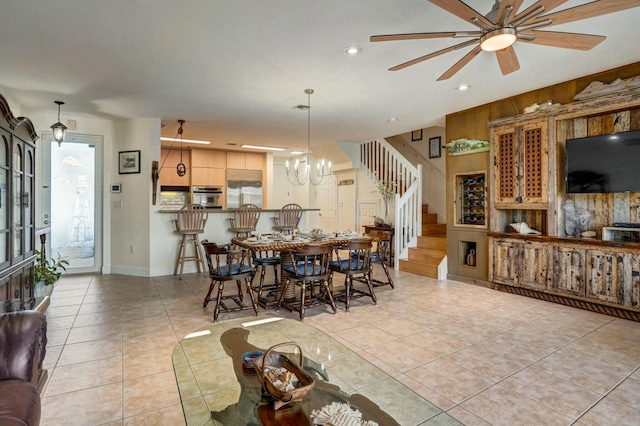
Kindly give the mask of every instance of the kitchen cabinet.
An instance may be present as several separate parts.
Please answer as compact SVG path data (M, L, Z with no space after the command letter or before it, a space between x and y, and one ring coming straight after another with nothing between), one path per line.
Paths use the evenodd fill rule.
M490 279L495 282L515 286L525 287L537 290L543 290L547 288L548 249L546 245L542 243L528 242L509 239L494 240L493 249L493 266L490 270Z
M555 245L552 248L552 258L553 266L551 286L552 291L563 294L578 296L584 296L585 292L585 270L586 254L585 249L573 246Z
M500 209L546 209L548 205L548 119L545 118L511 125L506 125L494 128L492 132L491 155L493 159L493 165L495 208Z
M231 169L248 170L264 170L265 156L261 153L252 153L238 152L228 151L227 154L227 168Z
M224 186L227 160L227 154L223 151L195 149L191 151L191 186Z
M190 164L190 155L189 151L183 150L181 155L181 150L170 149L162 149L160 163L161 167L160 174L160 185L171 186L189 186L191 169ZM176 166L182 161L186 167L186 172L184 176L178 176Z

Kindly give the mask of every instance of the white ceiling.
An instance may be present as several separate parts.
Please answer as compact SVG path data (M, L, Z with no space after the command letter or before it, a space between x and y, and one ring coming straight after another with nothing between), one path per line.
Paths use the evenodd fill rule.
M472 30L476 28L425 0L83 0L24 0L3 2L0 12L0 88L10 93L26 110L55 109L54 100L63 100L62 117L89 114L107 117L159 117L166 126L162 130L163 136L175 137L178 119L186 119L184 138L213 140L215 147L246 143L305 149L307 142L307 114L293 107L307 102L306 88L312 88L311 145L335 141L363 141L443 124L446 114L589 74L640 61L640 7L578 22L556 26L552 30L607 35L607 40L588 52L517 43L515 47L522 69L503 77L493 54L483 52L451 79L440 83L435 80L471 48L452 52L400 71L390 72L388 68L453 44L460 40L442 39L370 43L370 35L395 33ZM490 10L494 0L467 0L467 4L484 14ZM364 50L356 57L348 57L342 49L355 43ZM589 2L570 0L557 10ZM464 93L454 89L463 82L472 86ZM525 0L523 8L534 2Z

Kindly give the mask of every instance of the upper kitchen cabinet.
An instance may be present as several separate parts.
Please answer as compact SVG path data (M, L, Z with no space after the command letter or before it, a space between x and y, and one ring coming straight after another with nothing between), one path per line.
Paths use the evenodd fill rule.
M191 186L225 186L225 172L227 161L227 153L223 151L193 149L191 152Z
M548 202L548 119L544 118L492 128L491 156L493 165L495 208L500 209L547 209Z
M261 153L255 153L235 152L229 151L231 152L227 152L227 168L231 169L258 170L265 170L265 155Z
M164 186L190 186L190 174L191 168L190 155L189 151L183 150L182 152L179 150L161 149L161 157L159 162L161 166L160 173L160 184ZM178 176L176 167L181 161L186 167L186 172L184 176Z
M225 169L227 160L227 153L223 151L210 150L198 149L192 149L191 152L191 164L193 168L208 168Z

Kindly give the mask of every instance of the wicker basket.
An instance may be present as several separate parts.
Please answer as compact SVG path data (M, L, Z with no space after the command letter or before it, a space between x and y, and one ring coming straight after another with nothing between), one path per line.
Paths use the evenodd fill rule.
M301 367L303 360L302 350L296 343L290 342L286 342L277 344L269 348L263 356L255 360L254 364L258 379L266 391L275 398L274 406L275 410L291 402L302 400L315 385L315 379ZM283 391L277 388L265 374L265 366L277 368L283 368L295 374L302 386L289 391ZM298 365L285 356L273 350L282 346L296 346L300 352Z

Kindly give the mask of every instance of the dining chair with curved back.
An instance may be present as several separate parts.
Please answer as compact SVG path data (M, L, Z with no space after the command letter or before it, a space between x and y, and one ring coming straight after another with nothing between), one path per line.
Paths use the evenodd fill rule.
M174 220L175 228L181 235L181 241L177 259L174 270L174 275L178 274L181 280L185 261L196 261L198 274L201 270L205 272L207 271L199 239L199 234L202 234L208 218L208 213L202 205L198 204L189 204L179 209L177 219ZM192 243L194 247L194 255L187 255L187 247Z
M205 251L211 282L206 296L203 303L203 309L207 306L211 298L211 294L217 283L217 288L216 302L213 315L213 321L215 322L221 312L235 312L252 308L257 316L258 314L258 307L251 286L251 281L254 271L249 262L246 249L236 250L232 250L229 244L222 245L218 246L215 242L210 242L205 240L201 243ZM226 281L236 281L237 287L237 293L223 295L224 285ZM251 300L251 306L244 305L243 300L243 289L241 283L242 279ZM234 302L236 306L227 306L225 303L226 299Z
M234 233L236 237L246 237L256 230L261 211L259 207L253 204L241 204L233 213L233 217L228 219L230 226L229 230Z
M287 257L282 259L282 289L276 307L277 312L283 304L290 311L299 312L300 320L304 320L306 308L329 303L335 315L336 307L332 294L330 283L331 272L328 266L333 249L331 245L327 244L313 245L307 244L293 251L281 252L281 257ZM295 298L295 291L291 292L287 290L293 285L300 285L300 298Z
M349 313L350 304L351 300L366 296L371 298L374 304L377 304L377 299L371 281L371 256L372 242L368 238L367 240L353 240L342 246L335 248L336 260L329 261L329 267L333 274L340 273L345 275L345 279L344 283L345 287L344 291L336 296L336 300L344 299L345 309ZM356 282L362 282L366 284L368 291L354 286L354 278L356 278Z
M284 234L291 234L296 228L297 230L302 214L302 209L300 205L293 203L284 205L281 209L278 216L272 218L273 222L273 229Z
M371 264L380 264L387 278L386 282L373 278L371 280L374 287L389 285L393 290L394 284L389 272L387 264L389 262L391 250L391 234L389 231L377 230L372 230L366 235L373 239L375 249L372 249L371 258Z

